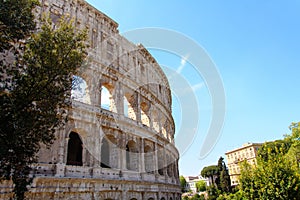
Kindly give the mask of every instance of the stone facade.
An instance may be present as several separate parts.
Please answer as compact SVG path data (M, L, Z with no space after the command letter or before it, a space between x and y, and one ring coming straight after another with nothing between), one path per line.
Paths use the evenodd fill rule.
M84 1L80 0L41 0L41 5L36 12L37 18L41 17L43 12L50 13L50 16L55 23L62 15L72 18L76 27L88 30L89 40L89 57L88 62L76 76L81 81L84 88L83 97L79 98L74 97L69 121L65 128L56 132L56 140L50 149L42 148L39 154L39 161L34 168L35 179L27 195L31 199L104 199L171 200L180 199L181 193L179 184L178 167L179 154L174 144L175 125L171 113L171 94L167 79L161 68L147 50L141 45L135 45L127 40L118 33L118 24L108 17ZM6 191L9 196L10 188L2 188L0 199Z

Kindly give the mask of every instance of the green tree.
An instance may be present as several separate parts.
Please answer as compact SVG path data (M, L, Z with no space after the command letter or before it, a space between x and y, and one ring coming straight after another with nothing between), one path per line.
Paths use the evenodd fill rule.
M29 175L31 170L31 164L36 161L36 153L39 151L41 142L49 146L55 138L53 132L65 124L67 117L67 110L71 104L71 99L72 77L81 65L86 56L85 45L86 34L75 30L71 23L60 22L54 31L52 24L49 20L44 21L44 24L38 33L33 34L35 25L33 21L32 9L36 6L36 1L28 0L0 0L1 53L0 92L0 168L0 179L11 179L14 184L14 191L15 199L24 199L24 194L27 190L27 185L31 183L32 179Z
M202 192L206 190L206 182L202 180L201 180L197 182L196 181L196 186L197 192Z
M273 142L267 142L260 148L256 166L251 166L247 163L243 163L241 167L240 184L240 190L246 198L251 199L287 199L296 200L300 199L300 183L299 168L297 156L297 152L300 152L299 137L299 123L295 123L291 125L292 135L287 135L284 140L277 140Z
M222 191L223 192L227 193L231 191L231 183L229 174L228 169L224 161L224 158L222 157L220 157L218 161L218 174L217 183L218 189Z
M188 196L185 196L181 199L185 200L189 200Z
M208 200L216 200L220 194L221 193L220 190L219 191L215 185L211 185L207 187L208 196Z
M274 156L267 161L258 159L258 164L254 172L255 182L255 186L257 189L258 195L260 199L288 199L292 200L300 197L299 189L300 185L299 178L291 167L292 163L283 156Z
M251 165L247 162L245 161L243 162L242 162L240 166L241 170L241 173L239 177L239 186L240 190L244 192L246 198L250 200L258 198L258 194L257 192L258 188L256 187L255 182L256 178L254 174L255 168L256 167Z
M0 51L1 53L12 48L14 43L17 44L19 41L24 39L30 35L35 29L34 16L32 11L39 2L36 0L0 0ZM0 67L5 67L4 65Z
M199 194L195 194L192 198L189 199L191 200L200 200L201 198Z
M214 165L210 165L212 166L207 166L202 169L201 172L201 176L209 179L210 185L215 185L215 180L219 173L219 169L218 166Z
M284 139L288 141L292 144L286 155L286 158L292 162L293 164L291 167L295 170L298 176L300 177L300 122L296 123L292 123L289 128L292 132L290 135L286 135Z
M181 175L179 178L180 180L181 190L182 192L186 192L186 188L185 190L186 186L186 182L185 178Z
M266 161L271 157L275 156L279 153L282 155L286 154L288 151L291 145L291 142L287 140L277 140L270 142L266 142L259 148L258 153L259 157Z

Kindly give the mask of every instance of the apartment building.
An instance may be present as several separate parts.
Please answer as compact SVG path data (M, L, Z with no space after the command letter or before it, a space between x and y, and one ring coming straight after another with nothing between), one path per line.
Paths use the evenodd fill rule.
M200 181L204 181L206 184L206 186L209 186L209 182L207 178L205 178L200 175L196 176L186 176L184 177L186 181L186 183L185 190L188 191L192 191L193 193L197 193L196 183Z
M234 186L238 185L239 181L238 178L240 174L240 163L245 160L250 164L252 165L256 164L257 151L262 144L262 143L247 143L243 145L242 146L242 147L229 151L225 153L227 161L228 164L227 164L229 171L231 181L231 185Z

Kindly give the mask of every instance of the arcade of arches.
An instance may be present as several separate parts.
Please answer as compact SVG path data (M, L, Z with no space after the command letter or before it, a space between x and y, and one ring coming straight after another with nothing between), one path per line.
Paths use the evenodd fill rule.
M89 61L73 78L80 80L80 89L71 92L72 98L72 108L68 111L69 119L66 125L55 133L56 139L50 148L42 147L38 155L38 162L34 167L35 177L27 195L28 199L88 199L115 200L119 199L128 200L176 200L181 198L181 192L178 174L178 163L179 153L174 144L175 125L172 115L172 105L171 92L167 77L157 62L144 46L140 44L134 44L119 34L117 23L104 14L93 7L83 0L40 0L40 4L36 9L37 22L43 16L43 12L49 13L50 17L55 21L60 16L70 16L74 21L75 28L87 30L89 45L88 53ZM12 192L10 184L5 187L2 183L0 199L9 199Z

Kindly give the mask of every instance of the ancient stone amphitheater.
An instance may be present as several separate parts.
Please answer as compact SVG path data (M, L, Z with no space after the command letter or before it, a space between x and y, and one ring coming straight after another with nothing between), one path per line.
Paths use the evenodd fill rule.
M57 131L56 135L57 139L50 149L43 148L39 154L39 162L35 167L35 178L27 195L29 199L95 199L118 200L170 200L181 199L178 172L178 152L174 144L174 137L175 127L171 112L171 93L166 76L155 60L142 45L136 45L130 42L118 33L118 24L108 17L84 1L80 0L41 0L41 5L37 10L37 16L41 17L43 12L49 13L53 21L57 21L61 15L69 16L75 20L75 25L80 28L87 28L89 36L89 60L75 79L81 80L81 91L73 91L73 104L70 114L70 120L64 129Z

